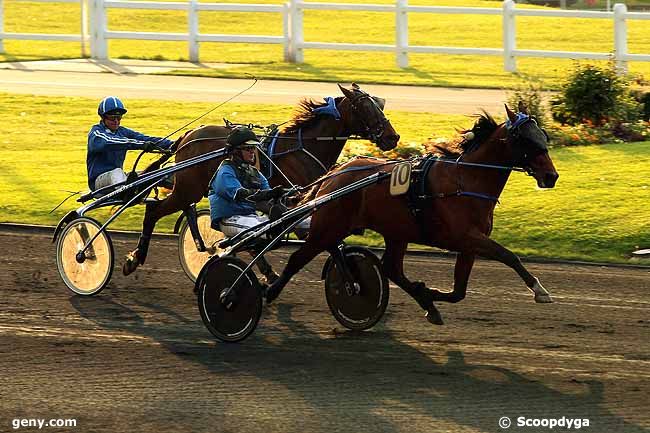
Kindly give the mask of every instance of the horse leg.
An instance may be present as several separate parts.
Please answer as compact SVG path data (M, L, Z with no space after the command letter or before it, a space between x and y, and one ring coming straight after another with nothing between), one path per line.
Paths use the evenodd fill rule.
M474 251L479 255L491 259L496 260L512 268L520 276L527 286L534 294L535 303L549 303L553 302L551 295L541 284L538 279L528 272L523 265L517 255L512 252L498 243L488 238L482 238L475 244Z
M403 271L403 264L404 256L408 246L407 242L385 239L386 249L381 260L384 274L408 294L415 299L418 304L426 311L426 318L430 323L440 325L444 324L441 315L433 303L434 299L434 291L428 289L423 282L412 282L407 279Z
M465 298L469 278L475 259L475 254L459 253L456 260L454 275L454 286L452 292L442 292L437 290L433 290L433 296L435 301L441 301L453 303L459 302Z
M266 302L269 304L278 297L284 287L290 280L293 275L294 275L320 253L328 249L320 244L315 244L308 241L305 244L291 255L285 268L277 280L270 285L266 291Z
M142 231L136 249L127 254L123 267L123 274L128 275L135 271L139 265L143 265L146 259L152 233L158 220L165 216L180 210L172 196L168 196L166 199L159 202L150 202L146 204Z

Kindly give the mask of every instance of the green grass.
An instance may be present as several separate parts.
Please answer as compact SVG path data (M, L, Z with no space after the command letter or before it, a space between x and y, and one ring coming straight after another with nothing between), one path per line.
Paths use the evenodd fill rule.
M647 205L650 201L650 182L647 175L650 164L650 142L553 149L551 155L561 176L555 189L542 191L536 188L533 179L520 174L512 175L496 211L493 238L520 254L532 256L612 262L632 262L628 253L637 248L650 246L650 225ZM0 133L0 190L4 193L0 208L0 221L54 225L61 216L79 204L71 200L53 214L47 213L66 196L65 190L77 191L86 189L85 150L87 130L96 122L96 101L82 98L38 97L6 94L0 94L0 110L3 114ZM153 135L164 135L211 108L209 104L131 100L126 102L130 111L124 121L125 125ZM452 136L456 127L469 127L473 121L464 116L387 111L389 118L402 137L403 143L420 142L432 137ZM282 122L289 117L293 107L268 105L229 104L205 119L205 123L220 123L222 116L234 121L266 124ZM113 226L122 229L139 229L142 216L142 207L128 210ZM168 217L158 227L158 231L171 231L176 217ZM107 211L94 214L102 221L107 217ZM379 239L368 237L366 242L377 243ZM130 167L133 160L132 154L125 167Z
M285 79L422 85L512 88L529 79L542 80L547 88L556 88L574 64L572 60L523 58L518 60L519 73L504 73L502 57L416 54L410 55L410 68L396 68L394 55L385 53L306 50L304 65L285 63L282 58L282 47L278 45L262 45L203 43L200 48L200 61L231 63L229 68L195 72L177 71L183 74L198 74L223 77L240 77L248 73L264 79ZM517 47L523 49L607 52L613 52L612 20L527 17L517 17ZM409 15L409 36L411 45L501 48L501 18L497 16L418 14ZM305 41L391 44L394 40L394 17L391 13L305 11ZM26 32L79 33L79 21L69 18L79 15L79 5L16 2L5 0L5 32ZM269 13L230 13L202 12L199 19L201 33L282 35L281 15ZM108 16L109 30L186 32L186 13L179 11L135 11L111 9ZM188 58L187 44L183 42L109 40L109 55L113 58L131 58L184 60ZM44 58L72 58L80 56L79 43L32 41L5 41L6 55L0 55L0 60L28 60ZM646 21L630 20L628 29L629 53L650 53L650 45ZM491 7L500 7L500 2L475 0L446 0L435 5ZM629 71L638 76L650 77L650 62L632 62ZM391 0L363 0L362 2L392 4ZM250 0L256 3L280 3L272 0ZM410 4L426 4L421 0Z

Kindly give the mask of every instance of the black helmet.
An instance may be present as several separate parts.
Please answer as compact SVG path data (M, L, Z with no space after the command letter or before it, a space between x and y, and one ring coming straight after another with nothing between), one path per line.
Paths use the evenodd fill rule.
M240 146L247 145L261 145L255 133L250 129L246 127L236 127L228 136L226 142L226 146L229 152Z

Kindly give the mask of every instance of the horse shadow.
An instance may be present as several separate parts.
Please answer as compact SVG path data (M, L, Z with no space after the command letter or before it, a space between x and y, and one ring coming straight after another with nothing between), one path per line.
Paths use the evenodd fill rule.
M242 344L204 343L209 334L200 321L188 318L166 305L164 300L141 302L134 296L125 300L103 295L94 298L72 297L71 304L82 316L103 328L130 332L153 339L166 350L188 362L199 364L216 379L223 375L250 377L292 396L293 408L278 408L277 396L262 389L249 391L265 411L276 410L285 432L320 432L343 431L373 432L428 431L470 431L493 432L503 431L498 424L499 418L506 415L514 421L512 431L519 431L514 423L518 417L535 418L589 418L591 432L650 433L649 429L626 421L604 406L604 385L597 380L577 382L578 392L562 392L507 368L473 362L467 358L462 350L440 347L433 357L418 349L416 343L407 344L399 340L397 333L384 326L365 332L339 332L323 334L294 319L294 306L282 302L265 311L259 329ZM146 319L150 311L164 323L152 323ZM233 395L225 388L222 395Z

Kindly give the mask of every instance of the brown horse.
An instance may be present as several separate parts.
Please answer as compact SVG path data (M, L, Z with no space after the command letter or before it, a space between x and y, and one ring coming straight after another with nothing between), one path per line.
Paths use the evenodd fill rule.
M276 141L274 162L294 184L305 185L316 179L335 164L349 136L355 135L372 141L382 150L390 150L398 144L399 136L383 113L384 100L367 94L354 83L351 90L338 85L344 96L331 99L325 104L307 100L302 100L292 120L277 137ZM206 195L210 180L223 159L214 159L176 173L173 190L164 200L148 203L146 207L142 231L137 248L128 255L123 267L123 274L128 275L145 262L151 235L158 220L177 211L192 212L194 204L198 202ZM204 126L191 131L184 136L175 150L176 163L223 148L230 129L222 126ZM272 186L281 185L286 182L275 170L274 175L269 181ZM158 168L170 157L163 157L146 168L145 173Z
M314 213L306 243L291 256L281 276L267 291L267 303L272 302L292 276L322 251L333 251L354 229L369 228L383 235L386 248L381 262L386 276L412 296L426 312L430 323L443 324L442 319L433 301L457 302L464 299L471 269L477 255L499 261L514 269L534 293L536 302L552 302L550 295L533 275L528 272L515 254L489 238L492 228L494 208L513 168L520 167L536 178L539 188L553 188L558 176L547 150L547 136L534 119L525 114L525 107L518 107L522 113L516 114L507 107L508 123L499 125L486 113L477 120L472 130L466 132L456 151L450 148L440 149L445 157L441 159L431 155L424 158L418 170L420 182L411 183L414 194L391 196L388 181L380 182L325 205ZM459 252L456 261L453 291L445 293L427 288L423 282L410 282L403 273L403 259L409 243L417 243ZM312 190L304 200L327 194L364 177L380 171L390 171L397 162L363 158L359 158L333 170L341 175L330 177Z

